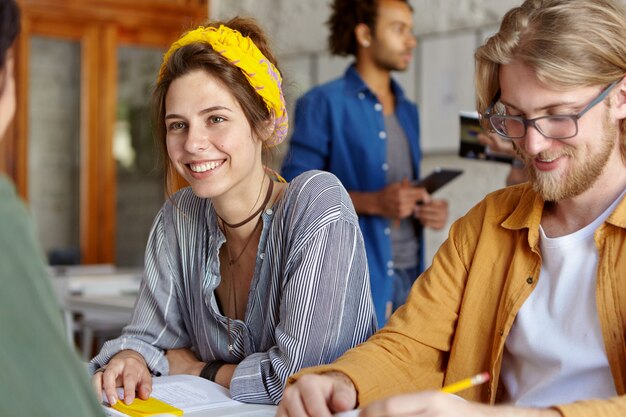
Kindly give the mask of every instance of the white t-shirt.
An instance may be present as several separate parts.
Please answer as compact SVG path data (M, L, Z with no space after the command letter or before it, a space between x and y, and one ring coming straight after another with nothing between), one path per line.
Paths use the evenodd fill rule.
M623 194L595 220L583 229L562 237L548 238L540 227L540 246L542 257L542 266L537 286L521 308L506 340L501 373L501 379L505 388L504 401L522 406L542 407L573 402L581 399L598 398L608 398L617 395L608 363L599 321L595 294L598 253L594 241L594 233L612 212L624 195Z

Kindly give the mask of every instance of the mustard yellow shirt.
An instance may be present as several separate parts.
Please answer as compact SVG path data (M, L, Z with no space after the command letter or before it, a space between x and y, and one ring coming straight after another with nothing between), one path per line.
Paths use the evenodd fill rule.
M489 371L493 377L490 383L467 390L459 394L469 400L497 404L501 392L498 385L505 340L520 308L536 286L540 271L539 228L544 202L527 183L493 192L451 226L449 237L436 254L431 267L416 281L405 305L392 316L386 326L364 343L349 351L332 364L304 372L341 371L348 375L356 386L360 405L392 395L426 389L435 389L483 371ZM588 400L556 406L564 416L626 416L626 198L595 232L595 242L598 249L597 296L598 313L608 359L618 397L605 400Z

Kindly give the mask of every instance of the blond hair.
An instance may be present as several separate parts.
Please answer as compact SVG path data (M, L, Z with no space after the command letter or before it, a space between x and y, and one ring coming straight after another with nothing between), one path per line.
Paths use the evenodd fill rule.
M475 53L476 70L475 79L477 94L477 108L480 113L484 112L499 89L499 67L517 60L531 68L542 82L563 89L601 85L605 86L626 76L626 7L616 0L527 0L520 6L512 9L504 16L498 33L487 40ZM622 158L626 163L626 118L620 125Z

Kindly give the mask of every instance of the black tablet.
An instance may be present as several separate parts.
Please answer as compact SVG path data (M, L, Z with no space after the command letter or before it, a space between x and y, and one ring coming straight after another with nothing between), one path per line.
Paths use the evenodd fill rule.
M427 176L412 184L416 187L422 187L426 189L429 194L433 193L455 178L463 173L463 170L457 169L453 169L443 168L437 167Z

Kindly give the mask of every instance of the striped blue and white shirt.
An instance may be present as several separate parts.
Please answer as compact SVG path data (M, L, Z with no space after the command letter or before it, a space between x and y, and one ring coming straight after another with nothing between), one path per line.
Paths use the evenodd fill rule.
M183 189L166 202L155 219L146 251L145 271L132 321L118 338L108 342L90 364L91 372L108 362L113 355L124 349L132 349L142 354L154 375L167 374L169 370L164 350L187 347L193 349L202 362L217 359L238 364L230 384L231 398L246 402L277 404L281 400L287 377L302 368L331 362L348 349L366 340L377 329L370 288L365 250L357 217L348 194L335 176L326 172L310 171L299 176L290 183L280 199L262 214L263 226L244 320L231 320L231 338L234 342L234 352L228 352L227 319L220 311L214 294L220 282L219 249L226 239L217 224L217 217L210 200L197 197L190 188Z

